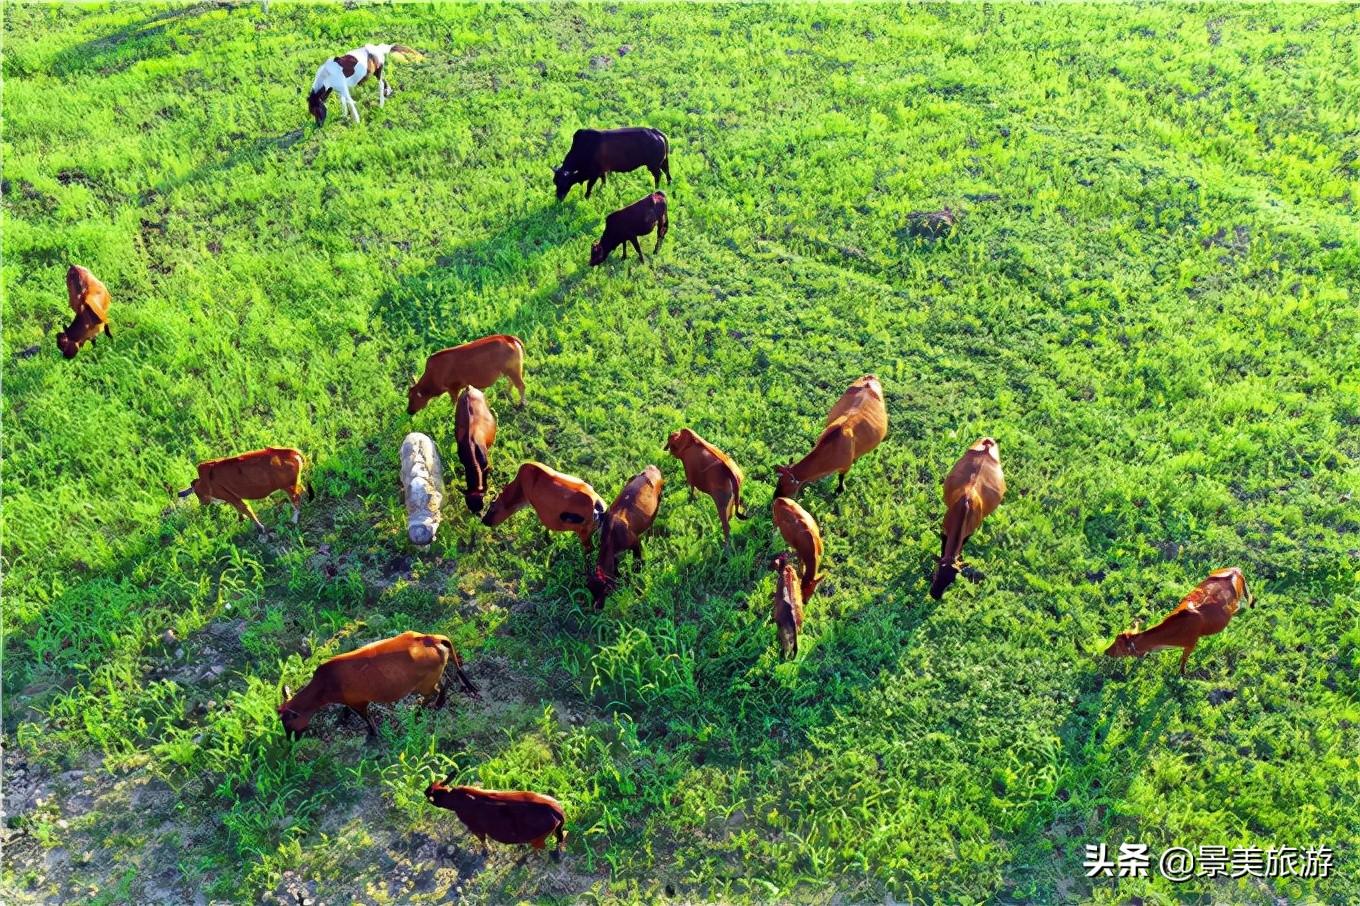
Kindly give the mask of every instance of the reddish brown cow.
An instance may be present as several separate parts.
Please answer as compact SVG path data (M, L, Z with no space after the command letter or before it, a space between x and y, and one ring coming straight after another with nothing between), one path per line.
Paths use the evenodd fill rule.
M602 608L606 597L616 586L618 574L618 560L625 550L631 550L634 556L634 568L640 568L643 561L643 551L641 537L653 524L661 502L663 479L660 470L654 465L648 465L644 470L628 482L608 510L602 524L600 551L595 571L587 578L587 586L592 593L596 609Z
M776 467L777 477L776 496L795 498L804 485L835 473L839 475L837 492L843 492L846 474L857 459L874 449L887 435L887 415L882 388L877 378L870 373L853 382L832 408L827 418L826 426L809 454L795 464Z
M691 500L696 489L711 496L715 503L723 531L725 544L730 543L730 519L733 514L743 520L748 517L741 499L741 486L744 480L743 472L725 453L705 440L690 428L683 428L671 434L664 449L683 463Z
M370 738L377 735L377 726L368 709L370 703L393 703L412 693L420 693L424 698L423 704L443 707L448 685L440 682L449 661L453 661L457 677L467 693L475 697L479 692L464 672L461 659L447 637L406 631L398 636L372 643L325 661L315 669L312 679L294 696L286 685L278 712L287 735L295 739L304 731L317 711L331 704L343 704L366 721Z
M790 561L790 554L782 552L773 559L770 568L778 574L773 599L773 618L784 658L797 657L798 638L803 622L803 604L797 570Z
M458 456L465 470L466 480L465 502L472 513L479 514L483 509L489 473L489 449L495 440L497 428L495 417L487 405L484 394L479 389L468 387L458 399L456 406L455 430Z
M57 345L65 358L73 358L87 340L93 347L97 336L102 330L111 338L108 316L110 296L104 284L85 268L77 265L70 265L66 276L68 303L74 313L74 318L70 326L57 334Z
M963 566L960 557L964 544L985 518L998 507L1007 490L999 458L999 448L992 438L984 437L975 443L955 465L944 481L944 497L947 508L942 533L942 550L930 590L931 597L939 600Z
M538 462L527 462L520 467L514 480L505 486L492 503L482 521L487 526L496 526L525 506L531 506L544 526L551 531L573 532L578 535L585 550L590 551L593 545L592 537L606 511L604 502L590 485L578 478L558 472Z
M801 595L803 602L809 601L824 576L818 572L822 555L823 545L818 526L812 516L795 501L784 497L775 497L772 504L773 520L785 542L791 546L797 554L801 565Z
M559 802L552 797L528 791L497 791L468 786L449 787L451 775L442 783L431 783L424 793L432 805L453 811L470 832L479 839L488 855L487 837L506 844L530 844L536 849L542 850L549 835L555 835L557 844L553 854L554 860L560 861L565 839L565 813Z
M249 517L261 531L266 531L247 501L263 499L279 489L287 493L293 504L292 523L298 523L303 486L300 478L305 462L300 451L289 448L266 448L231 457L201 462L198 466L198 476L187 489L178 494L182 498L195 493L203 506L216 500L228 503L236 509L242 518Z
M1238 610L1241 599L1245 596L1249 605L1255 602L1248 589L1242 572L1237 566L1214 571L1185 597L1163 621L1153 628L1139 632L1136 625L1132 631L1121 633L1105 652L1109 657L1142 657L1154 650L1177 647L1184 649L1180 661L1180 675L1184 675L1188 657L1201 638L1221 632Z
M589 263L592 267L602 264L613 250L621 245L625 246L621 257L626 258L627 243L631 243L641 261L645 261L637 237L651 233L653 229L657 229L657 240L654 250L654 255L658 250L668 230L667 199L663 192L654 193L608 215L601 240L592 245Z
M428 357L423 375L408 391L408 414L416 414L433 399L447 392L455 402L464 387L488 388L502 376L507 377L519 392L518 406L523 406L525 390L522 374L524 348L517 336L493 335L458 346L442 350Z

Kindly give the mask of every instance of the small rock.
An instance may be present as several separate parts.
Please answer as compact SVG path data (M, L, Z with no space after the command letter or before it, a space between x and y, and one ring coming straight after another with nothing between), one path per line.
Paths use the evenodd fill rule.
M612 59L604 56L592 56L590 63L591 69L598 70L603 69L612 65Z
M169 628L163 633L161 638L164 645L168 646L173 645L179 640L173 628Z
M626 55L633 50L632 45L628 44L622 44L618 49L618 54L621 58Z

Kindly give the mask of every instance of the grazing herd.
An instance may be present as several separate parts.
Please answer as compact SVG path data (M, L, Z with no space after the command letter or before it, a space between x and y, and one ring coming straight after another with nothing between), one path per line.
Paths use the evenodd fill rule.
M447 393L454 405L457 455L465 474L464 504L485 526L496 526L528 506L547 530L576 534L586 555L584 583L597 610L619 583L620 559L629 552L634 570L643 566L643 538L657 519L665 483L660 468L650 464L628 481L609 507L589 483L536 461L523 462L487 507L497 422L482 392L504 376L518 392L517 405L524 406L524 344L515 336L493 335L433 353L407 392L409 416ZM836 473L840 493L853 463L883 443L889 421L881 384L869 373L853 382L833 405L811 450L797 462L776 466L771 519L787 548L769 561L776 578L771 614L784 658L797 658L806 606L823 579L823 541L816 519L795 500L805 486ZM278 714L287 738L297 739L320 709L339 703L365 720L371 738L379 733L369 705L395 702L415 692L436 709L445 703L450 665L465 694L479 696L449 638L409 631L325 660L296 695L284 686ZM448 785L452 778L430 784L424 794L433 805L453 811L474 837L541 848L555 834L557 859L565 843L565 813L556 799L529 791L499 791ZM962 570L962 547L1001 503L1006 491L997 442L986 436L971 446L945 476L941 551L928 592L938 600ZM293 504L292 523L298 523L306 462L298 449L272 447L198 464L196 479L179 496L196 495L201 504L223 501L266 531L249 504L282 490ZM670 147L666 136L653 128L577 129L562 165L552 169L558 201L583 182L586 197L611 174L648 168L658 189L663 174L670 183ZM1180 673L1200 638L1222 631L1249 593L1241 570L1234 567L1213 572L1154 629L1121 633L1105 653L1111 657L1140 657L1160 648L1181 647ZM697 490L713 499L726 548L731 544L731 518L749 518L742 496L744 473L730 456L687 426L669 434L663 449L682 464L691 500ZM411 544L433 544L442 518L445 490L442 459L432 438L412 431L400 447L400 488ZM326 62L317 72L306 104L319 127L326 121L326 100L335 92L356 124L360 116L350 91L373 75L380 105L393 92L384 77L385 60L420 59L420 54L401 44L367 45ZM639 238L656 230L655 254L668 230L667 196L657 191L607 216L603 235L591 248L589 265L601 265L616 248L631 245L643 261ZM73 323L56 338L66 359L109 328L109 291L89 270L72 264L66 278ZM592 568L588 560L598 534L599 548Z

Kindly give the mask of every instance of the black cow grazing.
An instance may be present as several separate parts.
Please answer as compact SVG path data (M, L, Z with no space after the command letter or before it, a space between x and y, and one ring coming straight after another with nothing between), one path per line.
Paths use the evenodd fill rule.
M658 236L654 252L658 251L668 229L667 200L663 192L655 192L631 204L608 215L601 240L592 245L589 263L593 266L602 264L616 247L623 245L623 258L626 258L627 243L631 242L641 260L645 262L638 240L639 236L649 234L655 227Z
M607 184L606 175L610 172L629 172L645 166L654 177L654 187L659 188L660 175L664 173L669 184L671 180L669 169L669 144L664 134L654 128L630 127L610 130L579 129L574 133L572 144L562 165L553 169L557 198L563 201L574 184L586 182L586 198L590 197L595 181Z

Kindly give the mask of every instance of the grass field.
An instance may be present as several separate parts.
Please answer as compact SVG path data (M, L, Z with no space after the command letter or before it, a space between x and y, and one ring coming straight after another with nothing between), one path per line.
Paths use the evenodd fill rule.
M281 3L65 7L4 4L4 899L9 902L545 902L1356 903L1360 898L1360 85L1357 6L319 6ZM397 493L397 448L408 429L428 432L456 467L448 398L408 419L404 391L429 352L495 331L524 338L529 404L519 411L504 381L487 392L500 423L495 481L529 458L586 478L606 499L650 461L668 483L645 569L595 613L583 586L579 545L522 514L490 531L463 512L455 473L440 538L425 552L409 548ZM799 659L781 662L769 618L772 467L805 453L845 384L869 371L883 380L890 437L852 471L843 496L827 481L802 494L825 538L828 578L810 605ZM453 694L445 711L379 706L380 745L333 708L290 748L275 715L281 681L299 687L323 658L410 628L452 637L485 701ZM671 233L655 259L586 266L605 214L651 190L643 170L556 204L550 177L577 127L659 127L672 142ZM539 790L561 799L571 835L562 865L501 846L487 859L455 819L423 801L424 785L452 770L462 782ZM1084 878L1084 845L1334 847L1328 879ZM175 499L199 460L270 444L296 446L310 456L315 497L294 529L281 496L256 508L272 533L263 539L229 509ZM1011 491L967 549L986 579L927 597L943 511L938 480L981 434L996 436ZM1241 565L1259 598L1177 672L1175 652L1115 662L1100 655L1118 631L1157 620L1213 568ZM369 84L357 91L363 124L310 125L303 96L320 62L366 41L409 43L427 58L389 71L398 93L380 110ZM687 424L732 454L747 472L750 511L725 554L710 501L686 499L680 465L660 451L669 431ZM63 361L53 339L69 318L62 276L77 261L110 286L115 337ZM911 213L950 208L960 219L947 239L914 236Z

